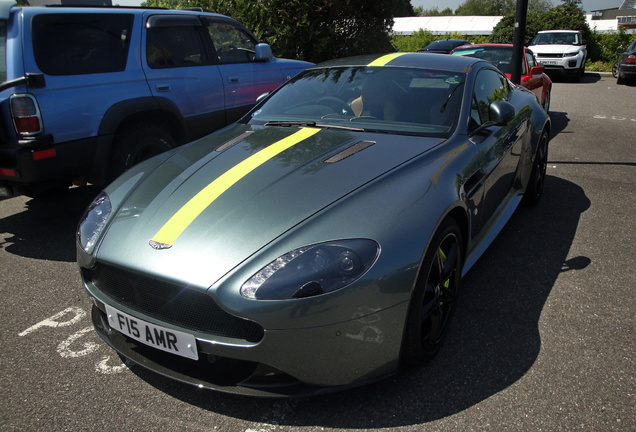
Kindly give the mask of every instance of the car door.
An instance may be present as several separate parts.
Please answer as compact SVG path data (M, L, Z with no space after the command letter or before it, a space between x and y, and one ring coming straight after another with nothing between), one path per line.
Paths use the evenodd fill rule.
M224 97L227 113L227 119L228 123L238 119L254 106L256 99L262 94L274 90L285 81L283 74L276 62L272 59L265 61L258 61L255 57L255 48L258 41L253 35L236 22L218 17L205 17L206 27L212 42L215 59L218 65L224 88Z
M540 103L543 103L543 74L537 75L529 75L532 68L539 65L534 56L534 55L529 52L525 52L525 58L523 61L522 81L522 85L527 88L534 93Z
M514 193L514 184L522 147L523 123L518 116L506 126L490 126L472 137L479 150L480 155L481 179L484 194L480 217L477 221L473 221L479 228L489 225L500 209L507 203ZM476 77L471 106L471 125L475 128L489 121L489 105L495 101L507 101L511 90L509 82L500 72L487 68L481 70Z
M159 14L147 16L144 46L146 54L143 66L149 86L153 96L179 110L188 125L191 140L198 138L222 127L227 124L225 109L223 82L216 61L212 58L209 46L206 42L207 35L202 21L195 15Z

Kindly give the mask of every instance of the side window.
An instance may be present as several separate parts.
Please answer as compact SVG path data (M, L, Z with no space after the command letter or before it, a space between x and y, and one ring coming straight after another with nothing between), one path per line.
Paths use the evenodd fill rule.
M489 107L492 102L500 100L507 100L510 90L507 79L499 73L490 69L483 69L477 76L475 83L473 101L471 108L471 119L475 122L477 126L489 121Z
M133 19L133 14L42 14L34 17L33 22L33 45L35 60L38 66L46 75L73 75L125 71Z
M209 64L208 58L202 38L200 30L202 26L196 26L188 25L184 22L172 22L157 20L147 29L146 52L147 62L150 68L170 68L202 65Z
M208 30L218 58L219 63L223 64L232 63L240 63L253 62L255 58L255 46L257 42L248 34L242 29L228 23L213 22L209 22Z
M0 20L0 82L6 81L6 58L5 54L6 48L6 21Z

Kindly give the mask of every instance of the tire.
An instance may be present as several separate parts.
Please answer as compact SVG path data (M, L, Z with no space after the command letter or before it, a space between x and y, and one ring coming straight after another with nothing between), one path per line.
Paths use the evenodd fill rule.
M549 111L551 100L551 88L549 88L544 101L543 106L543 107L547 114Z
M143 123L128 126L117 131L114 138L110 161L108 180L112 181L120 175L135 165L153 156L157 155L173 148L176 144L172 136L163 128L150 123Z
M456 305L456 301L461 275L461 270L463 262L463 246L460 229L455 221L449 218L444 221L432 239L419 271L418 278L412 296L406 323L402 351L402 362L409 366L421 366L435 356L445 340Z
M617 62L613 64L612 71L612 75L614 78L618 78L618 75L619 63Z
M530 205L537 205L543 193L546 177L548 153L548 136L546 131L544 131L541 136L537 149L534 162L532 168L532 170L524 196L525 202Z
M625 83L625 78L623 77L621 77L620 73L618 73L617 80L617 85L624 85Z

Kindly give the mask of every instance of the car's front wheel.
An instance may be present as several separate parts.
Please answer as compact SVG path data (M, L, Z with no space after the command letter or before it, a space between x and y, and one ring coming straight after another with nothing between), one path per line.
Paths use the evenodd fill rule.
M456 299L460 282L463 259L463 246L461 232L456 222L452 219L446 219L435 234L425 255L412 296L407 319L402 350L402 361L407 365L415 366L424 364L438 352L446 336L456 304Z

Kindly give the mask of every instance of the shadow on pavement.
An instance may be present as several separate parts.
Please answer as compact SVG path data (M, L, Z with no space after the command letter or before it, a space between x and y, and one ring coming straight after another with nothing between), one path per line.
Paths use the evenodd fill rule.
M305 399L254 399L200 390L168 380L138 367L133 367L133 372L152 385L176 398L203 409L248 421L280 425L301 426L320 426L341 429L385 428L419 424L440 419L465 410L507 388L522 378L534 364L541 349L541 341L538 324L543 308L555 282L561 273L583 269L590 264L590 258L582 257L567 257L582 214L591 204L580 186L559 178L549 177L546 192L540 205L533 208L521 206L491 247L463 279L460 303L447 341L440 354L424 368L402 371L392 378L345 392Z
M88 186L79 188L72 188L47 198L29 199L25 202L25 211L0 219L0 233L9 234L0 245L7 252L29 258L58 261L72 262L76 261L75 240L75 234L78 222L85 210L99 192L99 188ZM17 201L25 197L15 197Z

